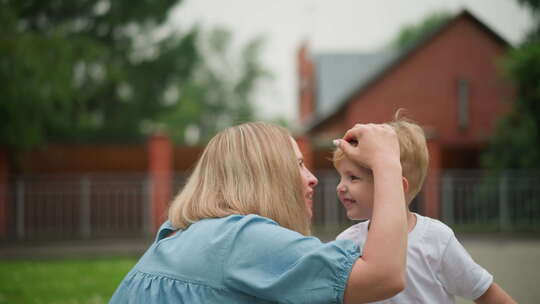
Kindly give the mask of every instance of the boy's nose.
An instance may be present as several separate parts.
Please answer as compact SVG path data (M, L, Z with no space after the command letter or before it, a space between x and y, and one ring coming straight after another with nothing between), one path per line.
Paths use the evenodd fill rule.
M346 191L346 187L341 183L339 183L336 188L337 192L342 192L342 193Z

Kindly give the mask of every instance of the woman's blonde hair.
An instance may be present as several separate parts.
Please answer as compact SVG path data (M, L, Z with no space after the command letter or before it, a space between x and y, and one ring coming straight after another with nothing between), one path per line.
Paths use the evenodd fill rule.
M299 166L294 150L291 135L286 129L275 125L258 122L251 122L228 128L211 139L203 152L185 186L173 201L169 209L169 219L175 227L183 229L200 219L224 217L233 214L256 214L274 220L282 226L306 235L310 234L310 222L307 208L305 204Z

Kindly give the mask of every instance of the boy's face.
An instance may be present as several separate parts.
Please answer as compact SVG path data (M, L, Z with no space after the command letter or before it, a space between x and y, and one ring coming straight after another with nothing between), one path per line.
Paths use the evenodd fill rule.
M359 220L362 219L370 219L372 215L373 205L373 197L374 187L372 175L370 170L358 166L345 157L336 163L336 168L340 176L340 182L336 188L338 197L345 208L349 219Z

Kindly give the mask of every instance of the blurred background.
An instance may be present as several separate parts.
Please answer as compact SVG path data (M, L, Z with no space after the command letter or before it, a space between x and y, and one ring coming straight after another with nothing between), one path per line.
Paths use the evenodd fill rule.
M260 120L283 125L293 132L311 169L319 179L314 206L313 233L327 242L354 222L348 221L334 193L338 180L329 160L332 141L357 122L383 122L392 120L397 109L405 108L405 116L419 123L426 132L430 154L429 174L422 191L412 205L413 211L441 220L452 227L475 260L494 274L495 280L520 303L539 303L540 293L535 284L540 277L540 28L540 2L532 0L421 0L413 2L385 0L370 3L348 0L329 1L317 0L286 1L238 0L230 1L190 0L136 1L86 0L0 0L0 232L0 303L106 303L118 284L150 243L157 228L164 221L169 200L180 190L207 141L219 130L242 122Z

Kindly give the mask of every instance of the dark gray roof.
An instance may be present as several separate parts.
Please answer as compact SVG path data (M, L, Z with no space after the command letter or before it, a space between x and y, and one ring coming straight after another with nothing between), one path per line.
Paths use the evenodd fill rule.
M382 51L382 52L359 54L354 54L340 53L315 55L314 59L316 79L316 117L323 117L336 110L336 107L345 99L358 90L359 85L370 80L397 55L398 51Z

